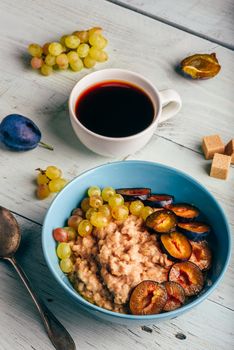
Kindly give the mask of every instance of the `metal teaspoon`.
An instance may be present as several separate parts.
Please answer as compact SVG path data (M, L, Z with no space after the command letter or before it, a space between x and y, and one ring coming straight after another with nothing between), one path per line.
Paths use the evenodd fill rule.
M45 327L47 333L52 343L57 350L76 350L75 344L72 338L68 332L52 313L39 298L34 291L27 277L15 258L14 255L18 248L20 243L21 237L19 226L15 218L8 209L0 206L0 258L7 260L12 264L20 277L32 298L38 310Z

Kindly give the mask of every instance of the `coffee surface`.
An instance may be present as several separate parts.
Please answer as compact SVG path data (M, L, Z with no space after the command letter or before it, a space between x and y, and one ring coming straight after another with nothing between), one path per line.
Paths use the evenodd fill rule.
M143 90L138 87L126 82L116 81L107 81L92 86L86 90L79 97L77 101L75 110L78 120L88 129L100 135L111 137L124 137L133 135L142 131L152 123L154 116L154 107L150 98Z

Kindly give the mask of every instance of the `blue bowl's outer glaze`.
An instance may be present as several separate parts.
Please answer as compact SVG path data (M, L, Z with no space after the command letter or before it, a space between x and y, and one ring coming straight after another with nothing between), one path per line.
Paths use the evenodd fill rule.
M58 282L73 300L78 303L80 308L89 312L93 317L122 324L152 324L164 320L176 317L189 310L207 298L210 293L215 289L223 276L229 262L231 251L231 235L229 226L223 210L213 196L204 187L191 177L176 169L160 164L144 161L124 161L109 163L90 170L80 175L68 184L54 199L46 215L43 226L42 235L42 245L45 258L50 270ZM56 243L53 238L52 233L53 229L57 227L65 226L67 218L69 217L73 208L77 207L81 200L86 194L87 189L92 185L97 185L101 187L110 186L115 188L128 187L150 187L152 192L174 194L176 202L187 202L199 207L213 228L213 236L216 238L211 240L211 246L215 247L212 268L208 275L208 281L201 294L186 305L174 311L155 315L140 316L120 314L112 312L91 304L83 298L75 291L65 275L60 269L55 251Z

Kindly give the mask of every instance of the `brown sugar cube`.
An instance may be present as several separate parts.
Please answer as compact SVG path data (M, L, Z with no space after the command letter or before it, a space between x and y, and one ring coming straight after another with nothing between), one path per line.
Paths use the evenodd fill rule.
M218 153L223 154L224 152L225 145L223 143L219 135L209 135L211 136L206 136L203 138L202 147L204 154L206 159L212 159L215 153Z
M229 169L231 161L231 157L226 155L215 153L213 159L211 167L210 176L220 179L227 179L229 171Z
M225 147L225 154L231 156L231 164L234 164L234 139L233 139L231 140L230 140L228 144Z

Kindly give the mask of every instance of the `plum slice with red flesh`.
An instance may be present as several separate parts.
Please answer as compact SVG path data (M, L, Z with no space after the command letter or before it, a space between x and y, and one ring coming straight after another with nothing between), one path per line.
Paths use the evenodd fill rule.
M144 315L157 314L161 312L166 303L167 299L167 292L165 286L154 281L149 280L145 280L138 284L134 289L130 297L129 306L131 313L137 315Z
M207 242L205 241L198 242L190 241L192 248L192 253L190 259L188 260L192 262L196 265L203 271L204 271L208 270L211 266L212 258L212 254Z
M191 296L196 295L202 290L204 283L204 278L202 273L198 266L193 263L189 261L184 262L176 263L171 267L171 268L169 272L169 281L171 281L179 283L183 288L186 296Z
M177 220L176 216L172 211L165 209L161 210L159 210L153 213L147 217L146 222L146 227L153 230L158 233L169 233L175 230L176 224L177 224Z
M178 203L176 204L172 204L167 206L167 208L173 211L179 220L180 221L184 222L188 222L192 221L199 216L200 212L199 209L192 205L185 203Z
M171 195L163 194L151 194L144 202L145 205L152 207L161 208L159 207L164 207L173 203L174 199L175 198Z
M129 201L140 200L146 200L146 198L150 196L151 192L151 189L149 188L119 188L121 189L116 189L116 193L121 194L123 197L125 201Z
M211 229L210 230L210 226L201 222L188 222L186 223L178 223L177 227L179 231L183 233L190 239L196 241L204 240L209 234Z
M163 309L163 311L171 311L176 309L180 307L184 304L185 300L185 293L183 287L179 284L175 282L168 282L168 281L163 283L166 288L168 297L167 296L167 301Z
M192 249L191 245L189 241L184 235L176 231L169 234L162 234L160 238L161 244L163 249L171 260L188 260L190 257L192 253Z

